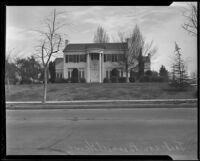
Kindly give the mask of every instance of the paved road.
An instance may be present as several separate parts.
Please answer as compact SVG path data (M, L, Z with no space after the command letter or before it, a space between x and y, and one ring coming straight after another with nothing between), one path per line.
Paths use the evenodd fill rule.
M169 155L174 159L187 159L185 160L197 159L197 108L164 108L160 109L156 108L128 109L118 109L82 109L30 110L6 110L7 124L7 154L18 155L18 154L22 155L26 154L33 155L60 155L103 154L107 155L112 154L134 155L141 154L165 154Z

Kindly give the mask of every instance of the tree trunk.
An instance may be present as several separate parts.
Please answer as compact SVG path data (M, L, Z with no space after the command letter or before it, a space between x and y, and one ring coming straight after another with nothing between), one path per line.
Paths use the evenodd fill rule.
M46 103L47 91L47 69L45 66L44 73L44 88L43 99L43 103Z

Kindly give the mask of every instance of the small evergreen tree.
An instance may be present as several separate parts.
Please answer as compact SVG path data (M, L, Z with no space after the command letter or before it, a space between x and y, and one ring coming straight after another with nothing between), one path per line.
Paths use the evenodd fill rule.
M53 83L55 82L56 73L55 70L55 62L50 61L49 66L50 82Z
M149 76L153 76L151 75L153 74L151 70L147 70L145 73L145 75Z
M169 80L168 79L168 72L164 66L162 65L159 71L159 75L164 78L165 81Z
M172 65L172 73L173 77L172 80L172 84L176 86L177 87L185 87L187 84L188 76L186 71L184 62L181 56L180 49L176 42L175 43L175 57L174 61Z

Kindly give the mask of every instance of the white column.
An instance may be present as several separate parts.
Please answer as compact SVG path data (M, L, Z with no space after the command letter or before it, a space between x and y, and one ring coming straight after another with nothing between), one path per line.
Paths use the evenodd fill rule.
M89 57L90 59L89 54L88 52L87 55L87 81L89 84L90 80L90 62Z
M104 57L103 53L101 53L102 59L102 77L101 75L102 78L101 79L103 83L104 75Z
M101 70L101 62L102 64L101 59L101 55L103 54L99 53L99 71L100 69L99 74L100 75L99 80L100 84L102 82L101 79L102 79L101 76L102 75Z

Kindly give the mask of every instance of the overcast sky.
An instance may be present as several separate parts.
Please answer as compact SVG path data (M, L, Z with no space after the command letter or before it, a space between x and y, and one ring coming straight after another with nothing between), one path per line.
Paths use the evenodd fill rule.
M129 34L137 23L143 35L147 41L154 40L154 45L158 47L157 54L151 59L152 63L151 68L158 71L161 65L164 65L169 71L174 52L174 42L176 41L180 48L187 65L189 72L196 72L197 68L197 38L188 34L181 26L186 20L182 13L188 9L187 3L183 2L178 3L174 3L170 6L161 7L159 6L89 6L55 6L57 7L50 6L46 7L42 6L22 6L24 7L16 6L11 6L7 7L6 25L6 49L11 50L13 49L18 52L17 56L24 57L32 55L35 51L35 47L38 43L38 36L34 29L41 29L41 25L43 21L52 11L55 7L59 11L65 11L62 16L63 22L67 22L66 26L62 28L61 33L63 33L65 39L69 39L69 43L92 43L94 34L99 25L103 26L109 35L111 42L117 40L119 31Z

